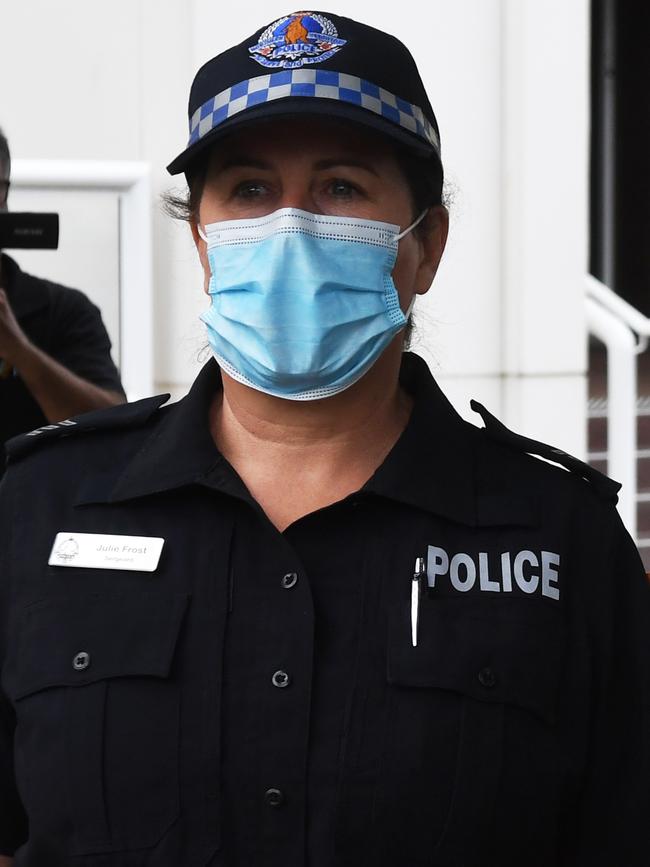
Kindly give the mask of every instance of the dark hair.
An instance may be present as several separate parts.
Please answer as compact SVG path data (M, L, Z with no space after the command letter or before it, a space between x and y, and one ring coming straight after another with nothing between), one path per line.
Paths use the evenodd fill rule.
M165 212L172 218L188 222L192 219L198 223L200 201L204 190L208 164L208 160L205 158L200 161L196 161L192 167L185 173L187 189L184 193L177 193L168 191L162 194L162 201Z
M2 130L0 128L0 165L6 169L7 177L9 177L11 166L10 152L8 142Z
M434 158L423 158L403 149L398 149L395 155L406 178L412 198L414 217L419 216L425 209L442 205L444 204L443 193L443 169L440 161Z

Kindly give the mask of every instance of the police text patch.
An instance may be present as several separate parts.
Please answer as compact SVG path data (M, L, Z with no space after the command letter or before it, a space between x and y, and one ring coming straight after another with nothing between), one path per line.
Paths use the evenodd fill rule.
M460 593L468 592L476 588L483 592L494 593L509 593L518 592L530 595L537 594L556 601L560 599L559 577L560 555L554 552L525 550L496 553L481 552L473 554L461 552L449 552L440 547L429 545L427 561L427 583L430 590L440 586L440 582L446 582L448 587Z

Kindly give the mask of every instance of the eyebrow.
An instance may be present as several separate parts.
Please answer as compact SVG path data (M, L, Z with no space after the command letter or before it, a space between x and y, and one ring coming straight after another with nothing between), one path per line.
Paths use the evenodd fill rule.
M339 157L329 158L320 160L314 164L313 168L318 171L322 171L336 167L352 167L359 168L379 177L377 170L370 164L360 159L344 156ZM270 171L274 168L271 164L263 160L245 156L233 156L218 166L218 172L221 173L231 170L244 168Z
M377 170L370 164L361 159L344 156L334 158L324 159L316 163L314 167L317 170L325 170L340 166L359 168L379 177Z
M262 170L269 170L273 167L267 162L245 156L233 156L217 166L219 173L238 168L252 168Z

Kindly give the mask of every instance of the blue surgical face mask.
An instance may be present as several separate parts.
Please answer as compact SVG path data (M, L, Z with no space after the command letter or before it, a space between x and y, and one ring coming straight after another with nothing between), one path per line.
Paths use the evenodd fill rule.
M288 207L260 218L217 222L205 226L211 275L209 287L211 306L200 318L206 323L210 346L221 368L234 379L267 394L293 400L311 400L332 396L351 386L366 373L394 337L406 324L408 315L402 312L392 274L400 240L420 222L426 211L400 235L396 225L365 219L319 215Z

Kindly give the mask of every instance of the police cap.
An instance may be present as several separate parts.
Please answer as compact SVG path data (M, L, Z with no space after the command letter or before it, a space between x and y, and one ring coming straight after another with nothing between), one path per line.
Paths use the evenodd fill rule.
M322 12L298 12L279 19L207 62L197 73L191 88L189 103L189 140L186 149L169 164L168 171L173 175L187 171L197 156L219 138L243 124L265 118L316 115L341 118L356 122L387 135L420 156L440 161L440 142L437 122L415 62L408 49L394 36L344 17Z

